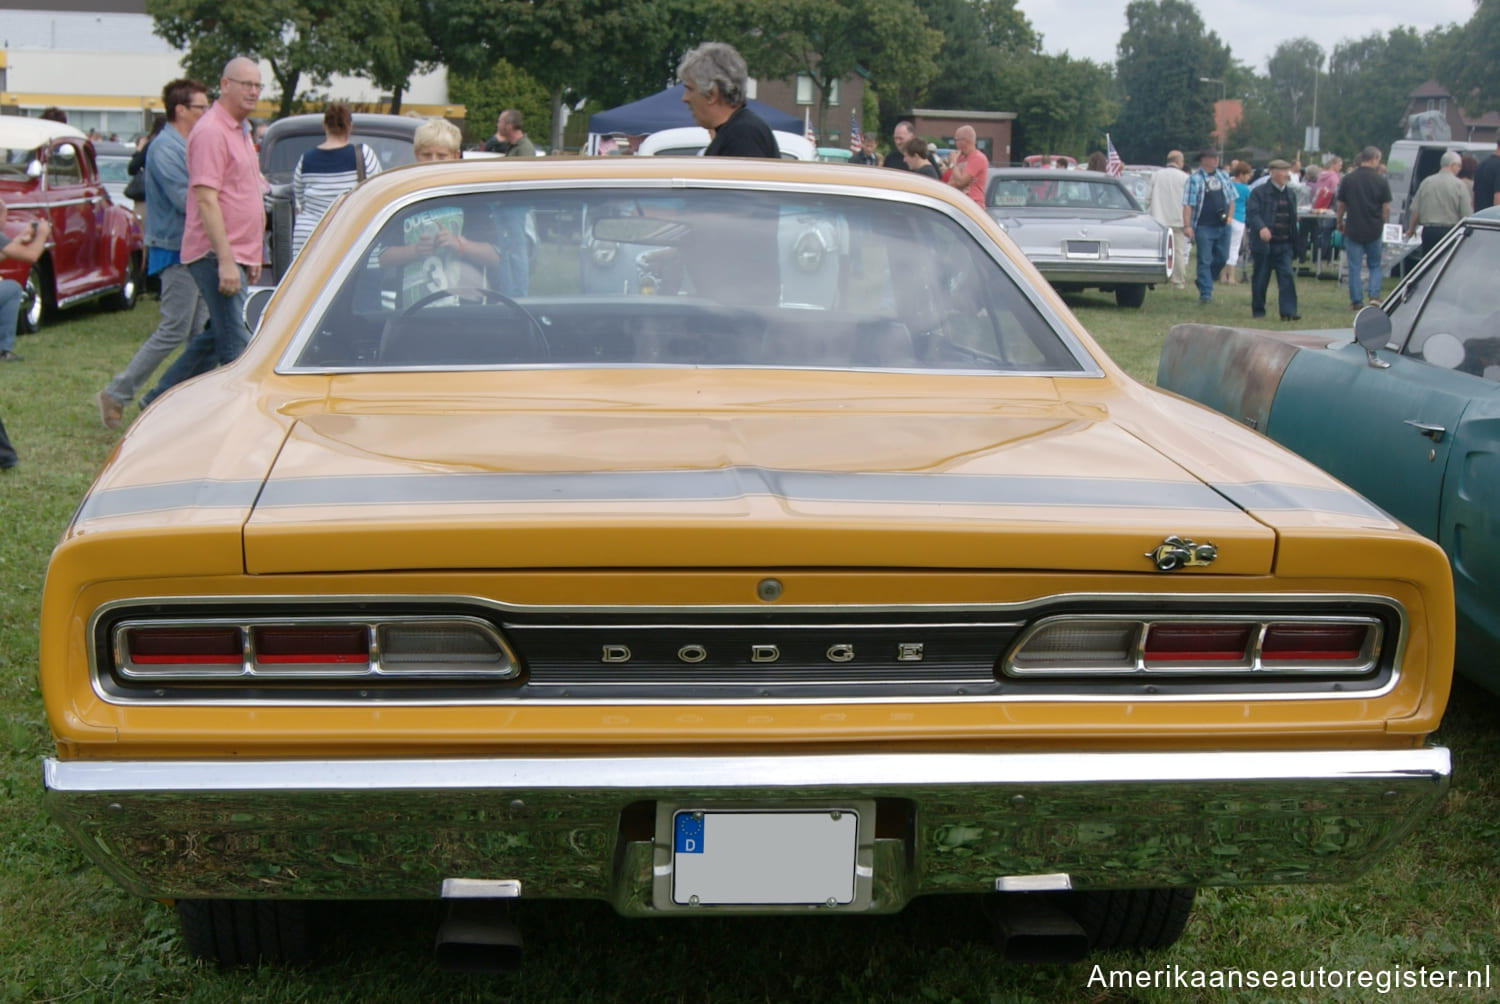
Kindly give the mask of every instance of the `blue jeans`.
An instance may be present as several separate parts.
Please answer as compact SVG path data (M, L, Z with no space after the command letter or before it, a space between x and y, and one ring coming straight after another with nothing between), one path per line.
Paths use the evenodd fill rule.
M1348 267L1348 280L1351 303L1356 306L1361 305L1367 295L1372 299L1379 296L1382 277L1382 242L1378 239L1363 243L1351 241L1346 234L1344 242L1344 251ZM1368 290L1363 287L1361 281L1361 259L1367 260L1368 280Z
M1271 273L1276 273L1278 287L1279 314L1284 317L1296 316L1298 309L1292 261L1292 244L1287 241L1266 243L1256 240L1252 246L1251 253L1253 264L1251 300L1252 316L1263 317Z
M189 338L183 350L162 375L155 386L139 398L139 407L144 409L161 394L172 387L193 377L214 369L218 365L215 333L211 324Z
M213 332L217 363L221 365L229 363L239 356L248 342L248 333L243 318L248 280L244 266L236 265L240 278L240 290L232 296L222 295L218 289L218 262L216 256L210 254L186 265L208 309L209 330Z
M1231 231L1227 224L1205 224L1195 228L1193 237L1197 250L1197 266L1196 285L1201 301L1211 298L1215 278L1221 274L1227 262Z
M23 287L14 281L7 279L0 279L0 352L13 350L16 338L20 307L23 297Z
M529 210L525 208L506 207L491 209L492 217L499 235L496 247L500 259L496 275L492 276L491 283L502 294L512 297L523 297L527 295L529 286L529 248L526 230L526 223Z

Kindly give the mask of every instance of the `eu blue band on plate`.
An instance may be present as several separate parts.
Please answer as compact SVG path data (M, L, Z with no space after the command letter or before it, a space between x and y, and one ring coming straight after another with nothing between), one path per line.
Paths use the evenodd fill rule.
M704 817L700 814L684 812L675 816L675 852L680 854L703 853L704 833Z

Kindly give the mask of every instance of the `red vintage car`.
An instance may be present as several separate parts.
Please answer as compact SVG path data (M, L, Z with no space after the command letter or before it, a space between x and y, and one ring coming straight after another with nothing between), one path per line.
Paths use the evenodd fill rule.
M130 210L113 204L98 174L92 145L84 133L66 124L20 116L0 116L0 196L7 208L3 239L10 240L39 218L51 222L52 236L44 256L33 265L10 259L0 260L0 277L13 279L25 287L19 330L34 333L57 310L102 297L109 308L133 308L140 291L145 270L145 254L141 224Z

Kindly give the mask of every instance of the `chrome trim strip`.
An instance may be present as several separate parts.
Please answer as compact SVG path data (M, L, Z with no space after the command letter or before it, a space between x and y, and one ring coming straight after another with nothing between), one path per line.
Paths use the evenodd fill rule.
M869 198L924 207L938 211L964 229L985 251L1050 327L1082 368L1078 371L1051 375L1084 378L1103 378L1104 372L1070 328L984 229L943 201L928 196L858 185L813 184L715 179L660 178L651 179L569 178L440 186L442 195L493 194L499 191L620 190L670 191L694 188L721 190L777 192L804 195ZM354 269L362 266L377 234L391 219L410 205L432 198L439 188L410 193L386 204L344 252L308 309L302 315L291 340L273 368L279 376L312 373L404 372L388 368L303 370L294 363L316 331L319 322ZM1030 372L955 370L928 370L923 373L999 377L1021 377L1050 375Z
M121 289L122 285L118 283L94 289L67 297L58 299L57 304L58 308L65 308L81 302L100 298L115 293Z
M1195 694L1073 695L1010 694L993 697L915 697L762 699L758 701L667 698L648 700L614 699L580 699L558 700L502 698L465 700L467 706L527 705L532 706L658 706L662 705L735 706L770 706L1016 703L1197 703L1329 700L1369 700L1389 694L1401 680L1409 617L1403 605L1388 597L1365 594L1283 593L1274 594L1166 593L1067 593L1010 604L798 605L706 605L702 607L554 606L511 604L479 596L362 594L315 596L282 594L259 596L153 596L114 601L96 608L88 620L86 639L90 677L95 695L106 704L129 706L188 706L251 707L296 705L293 700L196 700L191 702L144 699L123 700L103 688L95 638L99 621L115 611L153 605L189 606L235 604L248 606L417 602L474 606L505 614L660 614L679 618L687 608L717 616L744 614L764 615L770 608L788 618L815 613L863 613L964 612L1006 614L1022 619L1035 608L1067 604L1150 602L1154 604L1184 603L1200 609L1205 604L1262 607L1267 604L1365 603L1387 607L1396 618L1398 626L1392 673L1386 684L1378 689L1315 694L1303 692L1207 692ZM382 704L382 708L451 705L453 701L412 699ZM368 703L324 701L316 707L368 707Z
M1447 776L1452 771L1448 749L1437 746L1394 750L1204 751L1068 753L917 753L641 756L276 760L44 760L44 784L50 793L381 791L387 790L534 791L602 790L669 792L742 789L852 787L950 786L1142 782L1255 781L1318 779L1337 782Z

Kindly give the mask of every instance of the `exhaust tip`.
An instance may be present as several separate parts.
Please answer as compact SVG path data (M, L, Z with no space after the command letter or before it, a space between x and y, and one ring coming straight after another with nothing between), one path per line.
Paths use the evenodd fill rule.
M449 972L476 973L512 973L519 969L522 959L522 940L518 930L509 918L505 900L474 900L452 901L437 933L434 951L434 960L438 967Z
M1005 961L1024 964L1066 964L1080 961L1087 956L1091 947L1089 937L1076 918L1059 906L1050 895L1031 893L998 894L994 917L996 945Z

